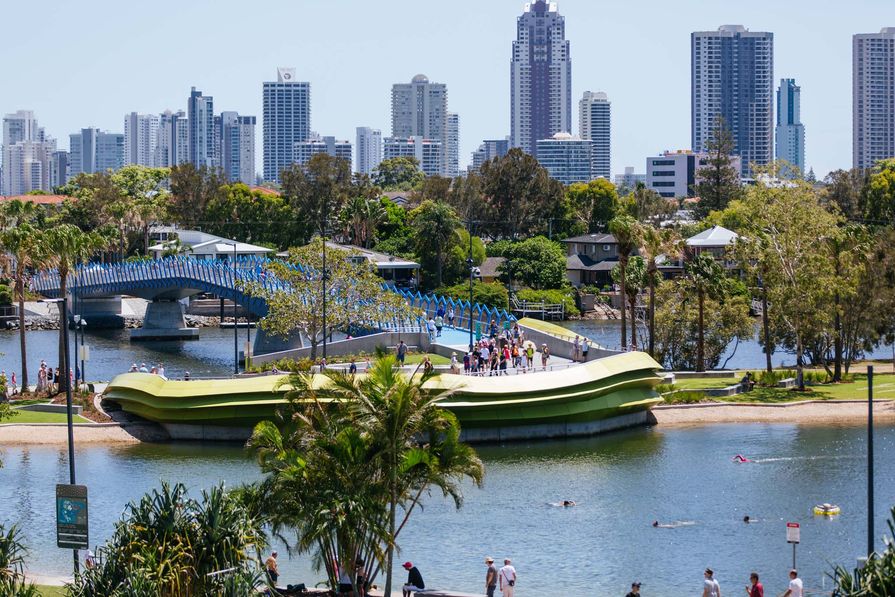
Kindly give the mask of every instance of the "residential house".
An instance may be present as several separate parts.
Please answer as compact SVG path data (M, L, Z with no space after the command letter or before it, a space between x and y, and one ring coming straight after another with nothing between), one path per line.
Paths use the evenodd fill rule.
M613 234L595 233L568 238L561 241L567 246L567 277L574 286L589 285L595 284L601 286L612 284L611 271L618 262L618 244Z

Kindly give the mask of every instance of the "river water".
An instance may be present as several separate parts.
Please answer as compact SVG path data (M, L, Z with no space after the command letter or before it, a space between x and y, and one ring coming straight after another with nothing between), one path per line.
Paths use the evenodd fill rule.
M519 574L518 596L623 595L634 579L643 582L644 594L669 597L700 594L703 568L712 565L726 594L740 594L751 570L759 571L770 596L783 592L793 552L784 539L787 520L802 524L798 563L807 588L830 587L825 577L834 561L851 566L866 546L866 448L864 428L778 424L742 424L676 428L653 427L619 432L589 439L479 447L487 472L483 489L466 486L464 506L459 511L438 495L431 496L400 537L401 552L396 561L413 560L430 586L481 592L485 556L512 557ZM181 444L79 447L77 457L78 480L90 487L91 541L94 545L108 538L125 504L164 480L186 482L197 496L200 489L222 481L230 487L260 478L256 466L239 445ZM28 567L38 574L70 574L70 552L55 548L53 508L54 484L68 480L65 447L12 447L0 447L0 522L22 524L32 552ZM882 538L888 509L895 503L895 426L877 428L876 532ZM317 578L306 555L289 560L281 554L285 582L307 582ZM842 516L827 519L811 515L813 504L828 501L842 506ZM652 520L693 522L678 528L652 528ZM757 462L735 465L730 458L741 452ZM579 502L575 508L550 505L567 497ZM741 521L745 514L759 521L748 525Z

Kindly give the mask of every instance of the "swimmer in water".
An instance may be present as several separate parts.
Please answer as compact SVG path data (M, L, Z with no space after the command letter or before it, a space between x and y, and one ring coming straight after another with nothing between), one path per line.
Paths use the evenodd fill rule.
M743 522L748 524L749 522L750 524L750 516L746 515L743 519Z
M734 462L741 463L746 463L751 462L753 461L749 459L740 454L737 454L733 459Z
M678 528L684 526L691 526L697 524L693 521L676 521L670 524L661 523L657 520L654 520L652 524L653 528L670 528L668 529Z
M569 507L576 506L576 502L572 500L564 500L563 499L562 506L567 507Z

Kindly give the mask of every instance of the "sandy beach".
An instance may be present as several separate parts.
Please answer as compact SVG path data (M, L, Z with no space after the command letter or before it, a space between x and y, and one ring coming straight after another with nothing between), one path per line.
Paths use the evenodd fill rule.
M74 426L74 438L76 444L130 444L144 442L166 441L168 437L164 430L154 425L132 424L123 426L116 424L79 424ZM67 426L63 424L2 424L0 428L0 446L21 445L50 445L67 443Z
M852 425L867 421L867 402L861 400L853 401L825 400L775 404L721 403L704 403L689 405L664 405L655 407L652 412L660 426L702 425L718 423L761 422L773 423L828 424L842 423ZM874 422L889 423L895 422L895 401L887 400L874 401Z

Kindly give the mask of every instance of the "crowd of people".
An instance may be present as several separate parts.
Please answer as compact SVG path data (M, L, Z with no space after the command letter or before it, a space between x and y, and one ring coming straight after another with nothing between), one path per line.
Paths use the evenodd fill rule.
M138 372L143 373L149 373L154 375L158 375L163 379L167 380L165 372L165 368L162 363L158 363L150 368L144 362L138 367L136 363L133 363L128 371L132 373ZM189 373L187 371L186 378L189 378Z

